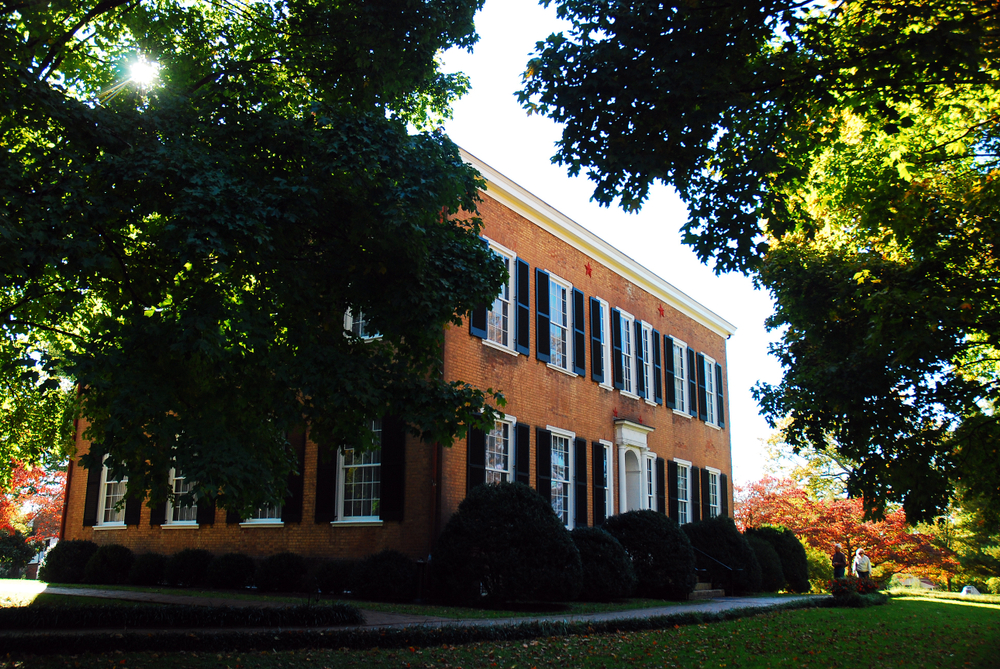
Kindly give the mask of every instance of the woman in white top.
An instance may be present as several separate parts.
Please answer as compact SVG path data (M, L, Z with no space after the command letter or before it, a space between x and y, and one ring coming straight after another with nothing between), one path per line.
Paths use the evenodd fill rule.
M871 564L870 559L865 555L863 549L858 548L853 563L853 571L858 578L870 578Z

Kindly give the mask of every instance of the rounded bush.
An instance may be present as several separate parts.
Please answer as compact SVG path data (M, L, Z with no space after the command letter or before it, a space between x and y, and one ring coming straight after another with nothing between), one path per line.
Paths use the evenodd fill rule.
M304 591L306 584L307 563L303 557L297 554L289 552L284 552L267 557L259 563L255 576L255 581L258 589L263 591L298 592Z
M205 574L205 582L208 587L220 589L237 589L246 588L253 585L257 565L253 558L241 553L230 553L216 557L210 564Z
M1000 595L1000 578L996 577L991 577L987 579L986 584L987 589L990 594Z
M546 499L530 487L519 483L477 485L462 502L447 524L437 542L430 563L435 596L443 600L458 603L478 604L484 601L491 605L512 601L568 601L575 598L580 586L581 564L579 554L567 530Z
M726 588L731 596L736 592L744 593L761 591L761 568L752 549L731 518L723 516L716 517L683 525L682 529L689 538L694 549L698 568L708 573L714 585Z
M410 602L419 595L419 574L416 562L397 551L387 550L366 557L358 562L353 572L350 585L352 596L362 600L389 602Z
M805 549L794 533L783 527L761 527L759 528L748 528L747 533L756 535L768 541L776 551L782 563L782 569L786 582L786 587L793 592L800 593L810 592L811 586L809 580L808 560Z
M82 582L86 565L89 560L98 549L97 543L85 540L64 540L57 543L48 553L44 564L39 573L39 579L51 583L78 583Z
M343 595L346 590L350 589L354 571L357 561L342 559L323 561L316 570L315 579L317 589L324 594L338 597Z
M201 549L184 549L168 558L163 576L168 584L184 587L189 587L203 584L205 575L213 559L213 555L209 551Z
M133 585L143 585L150 586L157 585L163 582L167 560L166 556L156 553L145 553L136 556L128 573L127 582Z
M634 569L627 553L619 541L603 529L592 527L583 527L572 530L571 536L580 554L582 569L580 600L601 602L629 598L636 587L636 578Z
M761 569L761 590L765 592L777 592L785 586L785 580L779 556L769 542L755 535L747 534L746 538L756 557Z
M134 555L128 547L114 544L100 546L85 564L83 579L84 583L116 585L125 583L134 560Z
M694 589L696 583L694 551L688 538L673 519L653 510L639 510L613 516L607 519L602 527L619 541L629 556L637 577L636 596L675 599L685 599Z

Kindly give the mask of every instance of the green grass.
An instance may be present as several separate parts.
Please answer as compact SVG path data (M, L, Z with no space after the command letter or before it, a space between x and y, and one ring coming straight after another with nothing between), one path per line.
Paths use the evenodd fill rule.
M549 638L525 641L367 651L307 650L288 652L218 653L113 653L67 657L50 656L0 660L3 669L71 667L85 669L116 667L131 669L275 669L292 666L325 668L472 667L627 667L631 669L684 667L813 668L915 668L930 667L995 668L997 646L1000 641L1000 606L957 601L900 598L887 605L861 609L810 609L764 614L731 622L678 627L660 631Z

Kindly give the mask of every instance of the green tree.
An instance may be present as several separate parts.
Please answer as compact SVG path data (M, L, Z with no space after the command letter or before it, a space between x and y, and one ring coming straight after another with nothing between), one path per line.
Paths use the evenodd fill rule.
M468 85L463 76L441 73L434 55L451 46L470 48L476 40L472 19L482 0L278 1L215 3L202 0L90 1L78 3L6 3L0 14L0 135L7 154L0 179L0 376L34 392L38 407L66 380L77 386L94 447L84 464L97 465L103 452L115 476L127 476L130 492L152 490L152 504L163 498L167 471L175 466L198 484L191 494L218 498L222 507L244 512L281 498L295 459L284 434L305 421L322 444L364 448L372 443L371 420L391 413L426 439L448 443L479 415L491 421L491 391L441 381L438 356L444 326L497 293L505 272L477 238L480 222L474 216L479 180L447 137L430 129ZM20 457L28 462L47 446L37 441L18 443ZM152 85L128 69L138 63L158 72Z
M775 298L778 307L768 324L785 332L775 351L786 370L782 384L757 388L758 398L772 423L789 418L784 437L796 450L833 442L841 458L858 463L846 480L849 493L864 498L867 513L879 517L889 504L901 503L911 521L935 517L955 493L989 500L989 514L1000 513L1000 468L995 451L1000 429L995 410L1000 389L996 372L1000 310L997 276L1000 92L997 41L1000 16L991 5L965 0L924 0L904 3L858 0L822 5L791 1L685 3L556 1L571 28L540 43L527 72L521 103L566 124L555 160L595 180L597 201L639 208L655 180L672 183L688 204L690 217L683 229L685 241L719 270L749 271Z

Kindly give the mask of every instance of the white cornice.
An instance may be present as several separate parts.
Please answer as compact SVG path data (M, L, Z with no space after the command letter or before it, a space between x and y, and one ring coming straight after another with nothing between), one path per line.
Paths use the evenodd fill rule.
M588 230L552 207L522 187L463 149L460 149L464 160L479 171L487 183L486 194L576 249L581 251L722 337L727 337L736 331L735 326Z

